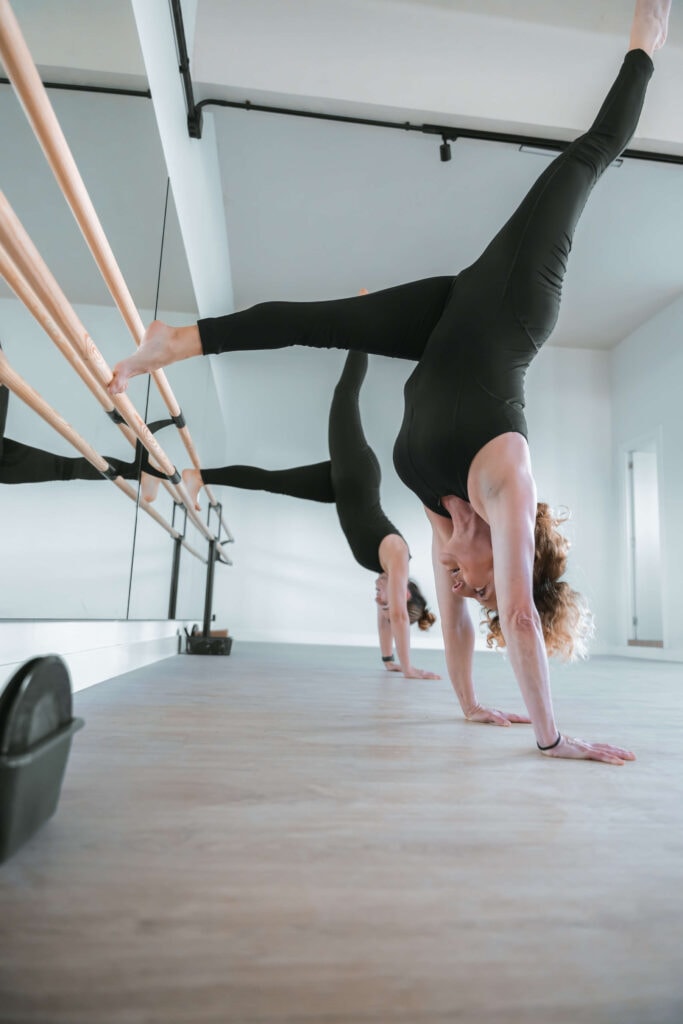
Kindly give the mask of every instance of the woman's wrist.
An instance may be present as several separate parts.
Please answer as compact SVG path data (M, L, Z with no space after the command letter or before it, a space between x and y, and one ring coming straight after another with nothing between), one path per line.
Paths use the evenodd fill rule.
M551 750L558 746L562 739L562 735L558 730L556 738L553 742L548 745L542 745L537 742L537 746L539 750L543 752Z

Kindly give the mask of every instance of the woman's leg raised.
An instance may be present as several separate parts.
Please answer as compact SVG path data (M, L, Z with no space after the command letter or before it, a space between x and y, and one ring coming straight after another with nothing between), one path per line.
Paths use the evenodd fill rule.
M355 506L362 501L379 504L379 491L381 480L381 473L378 461L364 434L359 408L360 390L367 372L368 358L364 352L349 352L340 378L335 388L328 421L328 439L332 477L338 505L342 496L351 500Z
M636 128L653 68L650 55L665 37L670 0L638 0L631 35L631 47L613 84L590 129L570 144L546 169L529 191L513 215L496 236L476 263L463 274L482 305L491 308L494 302L506 301L518 323L528 335L531 358L553 330L559 311L562 285L571 249L574 231L592 189L603 173L627 145Z

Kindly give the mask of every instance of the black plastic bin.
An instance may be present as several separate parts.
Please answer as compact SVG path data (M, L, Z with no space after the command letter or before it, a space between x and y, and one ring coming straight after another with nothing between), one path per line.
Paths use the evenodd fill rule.
M6 860L38 830L56 811L73 735L85 724L82 718L72 718L67 724L22 753L0 755L0 863Z

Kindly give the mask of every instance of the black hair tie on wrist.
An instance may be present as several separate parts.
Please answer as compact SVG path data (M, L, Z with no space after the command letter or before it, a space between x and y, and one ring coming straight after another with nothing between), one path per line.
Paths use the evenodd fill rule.
M382 656L382 661L386 663L388 662L392 662L395 660L393 654L388 655L390 656Z
M556 739L553 743L548 746L542 746L537 743L537 746L540 751L547 751L553 749L558 746L562 738L561 734L558 730L558 734Z

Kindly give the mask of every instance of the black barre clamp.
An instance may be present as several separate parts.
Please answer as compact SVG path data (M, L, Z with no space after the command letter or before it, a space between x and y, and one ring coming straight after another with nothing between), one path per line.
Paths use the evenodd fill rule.
M107 464L107 469L100 471L105 478L112 481L121 474L119 471L109 464Z
M124 417L119 413L117 409L113 408L106 413L109 418L117 425L125 422Z
M182 429L186 426L186 422L183 414L181 410L177 416L170 416L171 421L175 424L178 429Z

